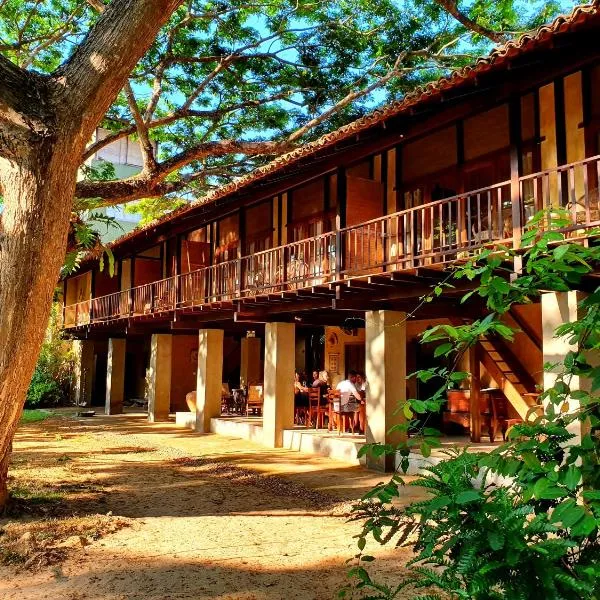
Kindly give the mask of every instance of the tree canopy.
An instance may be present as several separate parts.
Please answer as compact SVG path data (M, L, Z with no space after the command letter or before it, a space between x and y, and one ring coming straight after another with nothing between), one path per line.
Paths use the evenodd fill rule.
M312 138L360 116L380 104L397 99L420 84L486 53L492 45L547 21L571 3L512 0L463 2L440 0L346 0L342 2L263 0L248 3L244 0L187 0L177 9L138 64L101 123L111 133L88 146L82 159L87 160L109 143L131 135L140 140L145 166L139 175L121 180L89 175L77 185L78 207L116 204L145 198L139 209L147 220L173 206L165 197L197 196ZM51 74L72 54L109 3L98 0L0 0L0 52L20 67Z

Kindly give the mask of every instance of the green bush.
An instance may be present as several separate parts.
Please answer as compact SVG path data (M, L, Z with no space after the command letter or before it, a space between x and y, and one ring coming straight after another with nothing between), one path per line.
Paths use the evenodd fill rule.
M30 408L35 408L45 406L54 406L60 403L64 398L63 390L58 382L54 379L52 374L37 366L32 379L28 390L25 407Z
M340 593L355 591L368 600L398 600L409 596L417 600L600 600L600 365L600 286L578 303L578 320L561 326L554 335L567 339L574 347L556 364L544 365L556 375L555 383L541 394L543 409L532 408L525 422L513 426L505 443L487 454L462 450L445 451L445 459L428 467L407 485L420 487L428 493L425 500L402 507L395 503L405 483L398 473L373 489L355 509L355 517L364 523L358 542L357 564L352 571L356 583ZM467 325L438 325L426 331L421 341L438 343L436 354L454 366L417 371L414 375L421 380L439 380L439 391L427 400L410 399L401 406L406 421L393 427L411 435L394 448L381 445L365 446L364 452L401 454L401 467L406 473L412 448L418 447L425 458L439 444L439 433L426 426L429 412L440 410L448 387L466 375L455 370L463 354L484 338L497 337L509 341L515 333L500 320L513 304L524 304L538 298L542 289L563 292L581 288L581 280L600 265L600 245L570 243L559 230L570 225L568 214L556 209L553 213L536 215L523 237L522 272L512 279L504 266L515 257L511 249L484 252L457 268L451 278L477 280L477 287L462 299L476 295L487 304L488 315ZM363 554L368 536L380 543L413 548L408 575L393 587L373 580L366 569L373 557Z
M24 408L33 408L53 406L63 403L69 398L73 368L73 359L71 347L71 343L61 339L61 311L59 303L54 303L52 310L46 335L28 391Z

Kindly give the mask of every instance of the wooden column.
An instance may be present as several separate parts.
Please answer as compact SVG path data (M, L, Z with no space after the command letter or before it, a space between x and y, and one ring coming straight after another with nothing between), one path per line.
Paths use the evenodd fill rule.
M90 340L75 340L73 343L73 349L75 357L75 369L74 367L75 381L74 389L75 395L75 401L78 406L91 406L94 372L94 342Z
M480 378L480 348L478 343L476 345L469 348L469 368L471 376L470 399L470 427L471 441L477 443L481 442L481 419L480 396L481 383Z
M520 98L517 97L512 99L509 105L509 126L510 148L510 188L512 215L512 226L513 248L517 249L521 246L522 224L522 208L519 179L521 168L520 169L521 153L521 109ZM522 266L520 257L515 258L514 272L520 272Z
M261 339L256 337L246 337L241 339L240 381L240 387L257 384L263 379L260 370Z

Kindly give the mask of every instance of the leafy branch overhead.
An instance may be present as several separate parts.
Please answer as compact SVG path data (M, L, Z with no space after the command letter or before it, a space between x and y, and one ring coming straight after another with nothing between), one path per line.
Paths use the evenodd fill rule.
M398 98L419 84L466 63L517 31L527 30L554 12L556 6L534 1L525 13L513 1L461 3L424 0L409 2L351 0L345 3L271 0L210 2L199 0L187 0L175 11L150 48L129 75L128 81L105 115L103 125L110 133L87 146L80 161L91 159L110 143L132 136L140 142L144 165L140 174L122 179L78 181L76 197L97 200L97 205L110 205L142 198L203 193L308 140L357 117L381 103ZM0 52L17 66L44 73L55 73L76 44L84 42L86 34L109 4L98 1L35 2L25 14L21 0L0 0Z

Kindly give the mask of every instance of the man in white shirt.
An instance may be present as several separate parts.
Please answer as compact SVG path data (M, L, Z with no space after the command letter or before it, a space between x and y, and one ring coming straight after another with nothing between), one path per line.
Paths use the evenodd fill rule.
M341 381L337 384L336 389L342 393L348 393L356 398L357 400L360 399L360 394L356 387L357 375L358 375L356 371L350 371L347 379Z
M348 378L339 382L336 387L336 390L340 391L341 395L341 402L342 406L350 404L350 406L344 410L353 411L357 408L361 398L360 394L356 387L357 373L356 371L350 371Z

